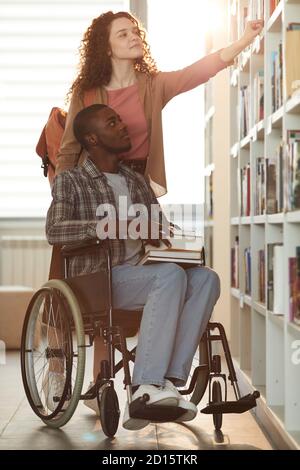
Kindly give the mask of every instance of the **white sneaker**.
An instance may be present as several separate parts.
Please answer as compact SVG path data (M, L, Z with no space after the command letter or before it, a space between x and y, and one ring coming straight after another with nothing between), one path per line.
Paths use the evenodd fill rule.
M198 411L196 405L193 403L183 398L183 397L180 393L177 388L170 380L166 379L165 382L165 388L173 391L176 395L178 399L178 407L185 409L186 411L184 414L175 420L176 422L180 422L193 420L196 416Z
M65 377L63 373L51 372L47 371L43 380L42 387L43 392L45 396L45 400L47 408L51 411L53 411L56 409L59 402L58 401L54 401L54 397L61 397L63 393L65 385ZM64 408L66 408L68 404L68 401L65 401Z
M132 401L138 398L143 396L144 394L148 394L150 398L146 405L165 406L178 406L178 396L173 390L167 389L164 387L155 387L154 385L150 385L140 385L136 392L132 396ZM151 422L148 420L141 419L135 418L131 418L129 415L129 410L128 403L126 403L123 419L123 428L130 430L136 430L141 429L148 425Z
M143 396L144 394L148 394L150 398L146 405L178 406L178 392L166 387L162 386L158 387L151 385L146 384L144 385L140 385L139 387L133 395L132 400L136 399Z
M100 415L97 398L96 396L94 399L84 400L83 404L95 412L97 416L101 416ZM89 390L94 386L94 382L90 382L88 389Z
M150 422L149 420L134 418L133 418L129 416L129 409L128 402L126 402L123 418L123 420L122 424L125 429L130 430L138 430L142 429L147 426Z

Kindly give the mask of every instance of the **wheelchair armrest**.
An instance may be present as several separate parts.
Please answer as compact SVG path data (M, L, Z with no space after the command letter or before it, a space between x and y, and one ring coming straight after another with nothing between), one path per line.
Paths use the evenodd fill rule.
M64 245L61 250L61 253L64 258L66 258L74 256L86 255L86 254L94 252L101 249L107 249L107 244L100 240L96 238L85 242L71 245Z

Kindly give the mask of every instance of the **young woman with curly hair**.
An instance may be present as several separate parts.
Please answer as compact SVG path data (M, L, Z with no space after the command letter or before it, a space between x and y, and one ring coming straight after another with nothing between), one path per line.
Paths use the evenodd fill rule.
M162 72L158 71L145 38L145 32L137 19L127 12L114 13L109 11L94 19L84 35L80 49L80 64L78 76L72 85L68 95L71 99L65 130L57 162L56 173L72 168L77 164L80 147L74 136L72 126L74 117L84 107L84 96L90 95L95 103L107 104L115 110L127 125L132 143L132 149L122 156L123 160L135 170L146 174L157 197L166 193L166 182L163 147L162 122L162 109L172 98L181 93L190 90L207 81L218 72L227 67L242 50L249 45L260 32L263 26L262 20L249 22L241 39L225 48L210 54L185 68L172 72ZM86 155L82 154L79 160L79 165L84 159Z

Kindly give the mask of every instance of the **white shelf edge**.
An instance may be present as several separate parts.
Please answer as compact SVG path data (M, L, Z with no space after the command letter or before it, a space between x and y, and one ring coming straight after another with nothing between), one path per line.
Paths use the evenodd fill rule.
M271 321L279 326L283 329L284 325L284 315L278 314L274 314L272 311L268 310L267 311L268 317Z
M239 289L231 287L231 295L237 299L239 300L240 298L240 293Z
M257 36L252 44L251 49L251 55L255 54L259 54L261 50L261 44L264 39L265 33L264 35L264 31L258 36Z
M260 302L256 301L253 301L253 307L256 312L265 317L266 317L266 312L267 310L265 305Z
M230 151L230 155L234 158L236 158L238 154L240 147L240 146L239 142L237 142L231 147Z
M230 79L230 84L232 87L236 87L238 84L239 70L238 68L234 68L234 70L232 72Z
M264 133L265 123L263 118L262 120L255 124L250 131L251 140L254 142L258 140L263 140L264 136Z
M264 130L265 124L265 122L263 118L261 121L259 121L256 125L258 133L259 132L262 130Z
M267 27L266 25L267 32L274 32L274 27L280 20L280 18L282 15L284 1L282 0L281 1L276 8L267 22Z
M241 62L239 70L242 72L247 72L249 71L250 63L251 52L252 52L251 48L246 51L247 52L242 52L241 57Z
M241 149L247 147L249 144L250 146L251 137L250 133L240 141L240 147Z
M287 327L290 331L294 333L295 332L299 334L300 336L300 325L293 322L288 321L287 323Z
M208 220L204 222L204 227L206 228L215 226L214 225L214 221L212 220Z
M204 169L204 173L202 174L207 177L211 175L211 174L215 169L215 165L214 163L210 163L212 164L208 164Z
M275 127L276 124L281 123L279 122L283 119L284 111L284 107L283 105L278 109L271 115L272 125Z
M257 215L253 216L253 223L256 224L265 224L267 220L266 215L264 214L260 215Z
M270 223L275 223L282 224L284 221L284 215L283 213L280 213L276 214L268 214L267 217L267 222Z
M286 214L286 218L287 222L296 223L300 223L300 210L296 210L298 211L293 211L289 212Z
M246 293L243 297L244 303L249 306L251 307L252 305L252 300L251 296L250 296L247 294Z
M204 123L205 121L205 125L206 127L210 119L214 116L215 112L215 107L216 106L212 105L207 112L205 116Z
M240 217L232 217L231 220L231 225L239 225L240 223Z
M296 110L297 113L300 113L300 92L297 92L297 93L288 100L287 99L286 106L286 113L292 113Z
M240 219L242 225L251 225L251 220L252 220L251 216L242 216Z

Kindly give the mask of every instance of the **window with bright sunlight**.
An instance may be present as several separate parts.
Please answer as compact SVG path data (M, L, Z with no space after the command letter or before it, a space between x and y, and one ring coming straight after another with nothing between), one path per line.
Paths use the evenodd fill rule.
M42 174L41 161L35 152L35 147L44 124L53 106L64 106L65 96L75 76L78 59L77 51L83 34L92 19L107 10L128 10L129 0L102 1L98 0L0 0L0 7L0 166L0 218L44 217L50 202L50 192L48 180ZM203 86L179 96L170 102L163 113L165 153L169 194L162 199L161 203L201 203L203 199L203 131L204 119ZM160 70L175 70L186 66L203 56L204 30L207 19L205 2L197 0L148 0L148 27L151 50Z
M35 147L44 124L53 106L63 107L65 96L75 76L78 59L77 51L83 34L93 18L110 9L114 11L128 10L128 0L101 1L97 0L0 0L0 7L0 175L0 218L37 217L44 217L50 202L50 192L48 180L43 176L40 159L35 152Z

